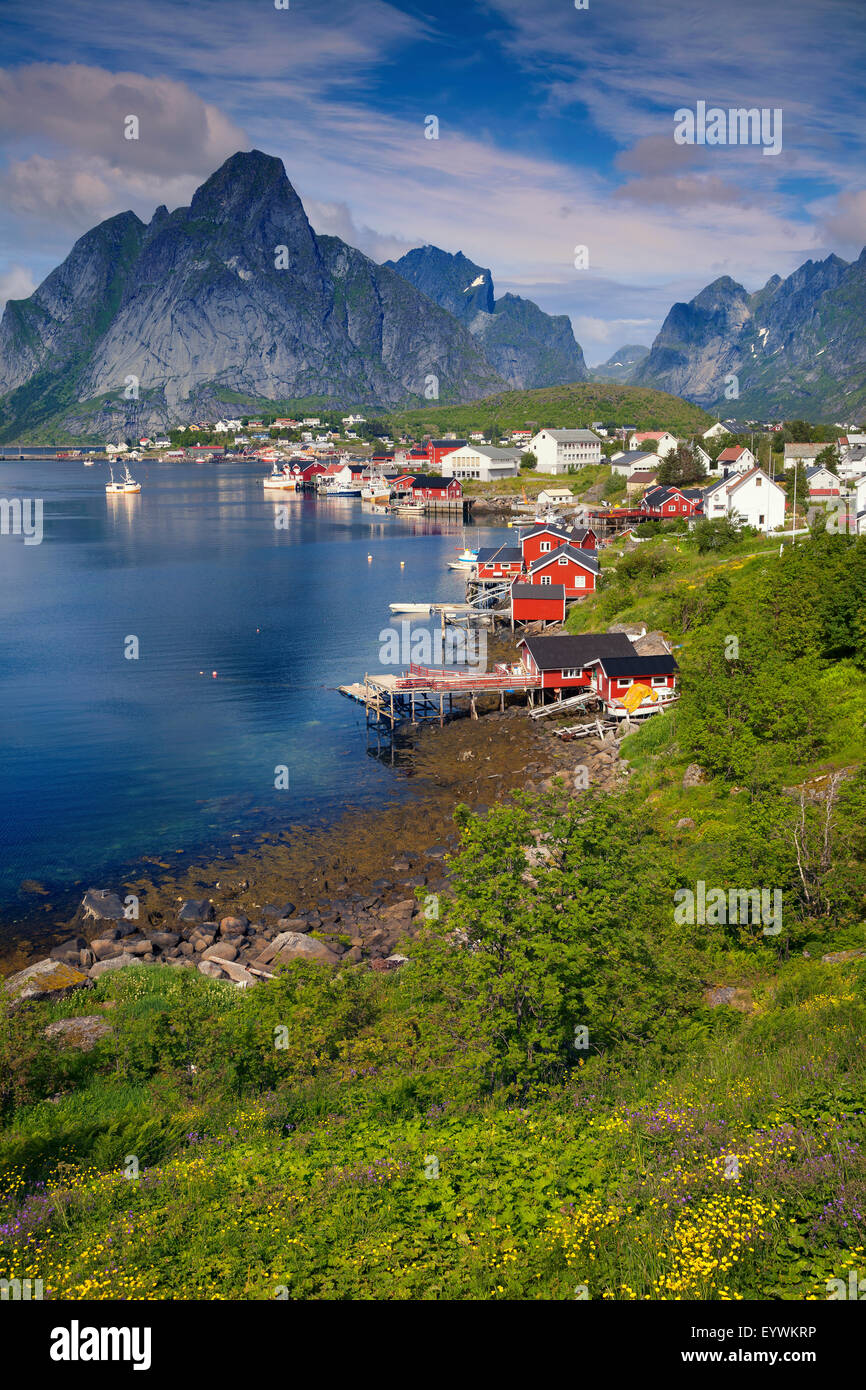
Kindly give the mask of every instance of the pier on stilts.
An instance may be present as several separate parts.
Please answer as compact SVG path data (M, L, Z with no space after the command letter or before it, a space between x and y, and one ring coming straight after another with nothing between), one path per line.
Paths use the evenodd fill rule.
M470 669L433 668L412 664L405 674L367 674L363 681L339 687L340 693L365 705L367 726L383 724L392 731L400 724L438 721L440 726L455 713L455 701L460 701L458 708L462 710L467 699L470 717L478 718L476 702L480 696L493 693L500 696L500 708L504 710L506 694L524 693L532 703L535 691L541 689L541 678L510 670L505 664L499 664L490 672L476 672Z

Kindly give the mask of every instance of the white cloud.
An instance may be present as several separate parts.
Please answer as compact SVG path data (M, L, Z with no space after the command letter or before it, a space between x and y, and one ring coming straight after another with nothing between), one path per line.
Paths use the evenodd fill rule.
M0 125L7 141L12 137L43 138L51 146L86 159L99 161L117 177L151 175L164 179L184 175L206 176L236 149L248 147L244 131L216 107L204 101L184 83L166 78L152 78L129 72L111 72L101 68L79 64L40 63L0 72ZM138 139L125 138L127 116L136 116L139 123Z
M0 272L0 306L4 305L9 299L23 299L29 297L37 286L29 270L21 265L13 265Z

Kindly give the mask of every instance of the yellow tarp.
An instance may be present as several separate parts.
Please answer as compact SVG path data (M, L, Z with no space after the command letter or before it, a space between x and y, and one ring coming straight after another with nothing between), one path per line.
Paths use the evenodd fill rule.
M637 683L632 686L622 698L621 702L629 714L634 712L640 705L648 696L654 703L658 700L657 692L645 684Z

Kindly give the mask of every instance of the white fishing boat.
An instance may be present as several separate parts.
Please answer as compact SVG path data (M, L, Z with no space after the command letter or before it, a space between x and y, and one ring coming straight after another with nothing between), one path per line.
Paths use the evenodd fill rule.
M265 490L298 490L298 477L291 473L289 465L284 465L282 469L278 468L275 461L271 474L262 479Z
M130 474L128 467L124 467L124 478L120 481L115 481L113 471L110 466L111 481L106 486L106 493L111 496L141 493L141 486Z
M363 484L361 492L362 499L380 506L386 506L390 503L391 493L390 483L382 476L373 476Z
M391 603L389 606L391 612L429 616L431 611L431 604L415 603Z

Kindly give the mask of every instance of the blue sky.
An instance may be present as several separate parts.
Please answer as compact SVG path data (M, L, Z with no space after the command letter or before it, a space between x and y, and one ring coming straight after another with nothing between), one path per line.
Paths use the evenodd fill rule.
M0 15L0 299L28 294L90 225L128 207L148 220L157 204L186 204L196 186L234 150L257 147L281 157L316 230L340 235L380 261L426 241L466 255L493 271L496 291L526 294L550 312L568 313L591 364L626 342L650 342L673 300L689 298L717 275L730 274L751 289L831 251L852 259L866 244L863 132L866 128L866 5L860 0L593 0L581 11L569 0L473 0L394 4L379 0L293 0L285 11L268 0L93 0L34 8L31 0L5 0ZM698 103L782 109L783 151L774 158L751 146L677 146L673 139L675 110ZM140 140L123 140L123 119L139 115ZM425 116L439 118L439 140L424 139ZM574 247L588 247L589 268L575 269Z

